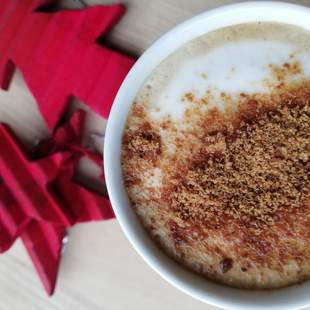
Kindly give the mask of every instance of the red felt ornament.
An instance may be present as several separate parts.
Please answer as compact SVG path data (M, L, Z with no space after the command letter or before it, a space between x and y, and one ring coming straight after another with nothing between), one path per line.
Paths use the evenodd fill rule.
M30 161L24 153L17 140L9 128L5 125L0 125L0 174L1 178L0 189L0 231L2 232L0 240L0 252L7 251L17 237L21 237L48 294L52 294L55 287L58 272L63 241L67 228L77 223L88 221L109 219L115 217L108 198L77 183L73 179L75 156L72 148L70 153L70 141L74 145L72 138L80 135L78 128L83 128L78 120L84 113L78 112L61 128L57 132L53 138L60 149L67 145L66 151L58 151L38 160Z
M42 115L51 129L55 127L66 107L71 96L75 96L103 117L107 117L116 94L124 78L135 61L130 58L96 43L99 36L108 31L120 19L124 12L124 7L120 5L90 7L82 10L68 11L62 11L54 13L38 12L34 10L48 1L40 0L23 0L15 1L0 0L0 86L7 89L16 65L20 69L28 86L38 103Z

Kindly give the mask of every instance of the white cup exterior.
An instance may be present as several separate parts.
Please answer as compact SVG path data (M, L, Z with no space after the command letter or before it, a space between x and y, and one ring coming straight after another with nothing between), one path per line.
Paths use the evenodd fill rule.
M144 82L156 66L170 54L187 42L211 31L224 27L242 23L261 21L262 22L277 22L295 25L310 30L310 8L287 3L268 1L256 1L225 6L202 13L182 23L171 30L154 43L138 60L125 79L115 99L107 125L104 148L104 159L106 183L110 199L117 218L123 231L135 249L155 271L170 283L184 292L201 301L216 306L229 309L293 309L300 309L310 306L310 281L297 285L275 290L257 291L242 290L229 287L209 281L187 270L168 257L155 245L141 225L130 205L122 177L121 160L121 148L122 136L128 113L136 95Z

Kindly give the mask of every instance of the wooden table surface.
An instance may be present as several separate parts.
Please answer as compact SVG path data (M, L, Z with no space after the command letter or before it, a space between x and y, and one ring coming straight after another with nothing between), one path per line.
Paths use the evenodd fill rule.
M69 242L63 255L56 291L52 298L47 297L28 257L20 241L16 242L12 249L5 254L0 256L0 310L100 310L109 309L113 310L134 309L180 309L215 309L214 307L203 304L187 296L168 284L146 265L127 241L116 220L107 222L93 223L79 225L70 230ZM176 24L200 12L222 5L237 2L233 0L124 0L128 10L126 15L110 34L108 38L110 44L133 55L139 55L156 39ZM0 91L0 120L10 124L21 138L29 145L49 134L40 116L33 98L25 86L22 76L17 72L14 76L14 80L8 92ZM91 112L87 121L92 124L89 130L95 132L104 132L105 122ZM96 169L85 163L81 170L85 175L99 173ZM117 1L93 0L83 0L89 5L113 3ZM77 7L72 1L63 0L61 4L66 7ZM310 0L289 1L310 6Z

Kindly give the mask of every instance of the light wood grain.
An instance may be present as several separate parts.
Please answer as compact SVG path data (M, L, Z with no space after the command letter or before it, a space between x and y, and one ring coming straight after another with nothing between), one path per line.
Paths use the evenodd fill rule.
M8 253L0 256L0 310L83 310L87 309L91 310L156 309L205 309L216 309L201 303L183 294L165 282L146 265L129 244L116 221L108 222L83 224L75 227L70 232L69 242L63 256L56 294L51 298L47 297L21 243L18 241ZM225 4L236 2L232 0L124 0L128 10L126 15L116 28L107 36L107 41L112 45L134 55L139 55L155 40L176 24L202 11ZM0 120L9 123L28 146L35 144L37 140L49 134L38 111L34 99L25 86L21 75L17 73L8 92L0 91ZM105 122L91 112L88 117L88 132L104 133ZM94 175L98 174L98 170L87 163L81 168L84 174ZM90 5L114 3L118 1L98 0L83 0ZM63 0L62 5L66 7L79 7L68 0ZM291 1L310 6L309 0ZM80 104L75 100L75 106Z

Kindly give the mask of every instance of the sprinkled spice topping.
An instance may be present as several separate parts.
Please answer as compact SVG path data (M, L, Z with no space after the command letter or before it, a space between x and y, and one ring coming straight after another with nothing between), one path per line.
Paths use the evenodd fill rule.
M128 151L131 156L137 156L142 159L146 159L153 160L157 157L156 156L160 154L161 150L161 138L157 133L153 131L150 124L146 122L137 130L128 132L128 133L125 137L125 141L128 147Z
M134 211L149 235L160 249L182 266L208 279L230 286L249 289L276 289L310 280L310 77L309 73L310 35L309 31L294 26L277 23L258 22L231 26L216 30L185 44L162 61L149 76L135 98L125 126L122 144L122 168L124 183Z
M207 136L205 140L207 146L200 152L198 159L194 161L183 180L177 185L171 195L171 207L182 219L214 225L225 224L225 218L231 217L259 231L263 226L272 224L276 221L279 212L292 212L296 208L302 208L310 189L310 97L305 100L292 100L283 103L272 110L266 111L247 120L243 120L233 133L217 132Z
M227 109L223 111L209 106L206 111L199 109L196 98L179 123L171 118L153 119L148 115L147 103L134 105L123 139L122 162L125 184L135 210L152 237L165 252L190 269L211 279L237 287L256 288L274 288L308 280L310 273L310 139L310 81L306 80L299 83L282 84L269 94L253 94L241 93L227 102ZM236 107L230 106L233 100Z

